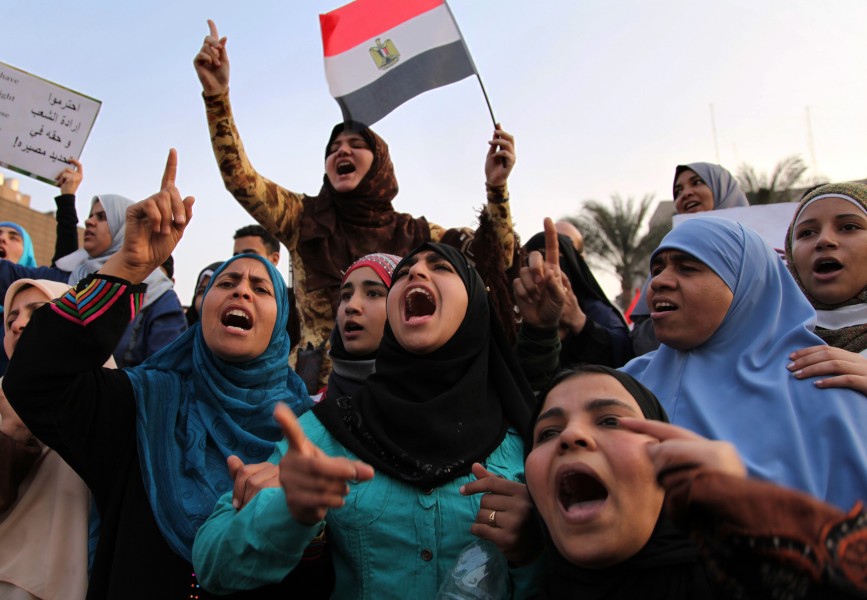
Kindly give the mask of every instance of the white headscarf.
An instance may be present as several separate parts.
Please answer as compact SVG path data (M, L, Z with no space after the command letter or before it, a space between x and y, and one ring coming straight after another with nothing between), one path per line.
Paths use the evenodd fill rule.
M108 249L97 257L91 257L85 249L80 249L56 261L56 266L61 269L70 272L69 285L74 286L83 278L99 270L107 261L110 257L120 250L124 240L127 208L132 205L133 201L120 195L110 194L93 196L91 208L98 200L104 209L112 240ZM159 267L143 281L149 286L142 307L144 309L158 299L167 291L173 287L173 283Z

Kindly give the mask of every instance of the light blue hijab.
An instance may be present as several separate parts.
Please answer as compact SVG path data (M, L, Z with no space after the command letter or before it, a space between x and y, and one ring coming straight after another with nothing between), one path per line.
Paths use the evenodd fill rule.
M6 227L14 229L18 232L22 239L23 243L23 254L17 262L19 266L36 268L37 266L33 244L28 232L19 224L12 222L0 222L0 227Z
M622 367L657 395L673 422L712 439L728 440L736 446L751 476L799 489L848 511L857 500L867 499L867 397L851 389L819 389L814 386L815 379L798 380L786 368L791 351L825 343L811 331L816 314L775 252L752 230L728 219L702 215L682 223L666 236L654 254L673 249L692 255L710 267L733 292L733 300L720 327L705 344L685 352L662 345L655 351L635 359Z
M234 486L225 462L229 455L237 455L246 463L264 462L271 454L281 433L272 416L277 401L287 403L298 415L311 407L312 402L302 381L288 365L290 342L286 329L289 308L284 280L270 262L257 255L241 254L228 260L214 272L204 297L226 266L241 258L254 258L267 267L273 285L277 307L277 318L268 347L260 357L241 363L227 362L215 356L205 344L200 321L185 331L181 336L137 367L126 370L134 389L137 402L137 431L139 458L145 487L153 514L165 539L177 554L189 561L196 531L211 513L218 498Z
M690 170L699 175L712 191L714 204L712 210L718 210L749 206L748 199L740 187L735 177L726 169L718 164L703 162L698 162L682 165L677 165L674 178L674 183L684 170ZM639 300L631 314L635 316L647 316L649 312L646 302L649 278L642 287ZM672 191L673 197L677 195Z

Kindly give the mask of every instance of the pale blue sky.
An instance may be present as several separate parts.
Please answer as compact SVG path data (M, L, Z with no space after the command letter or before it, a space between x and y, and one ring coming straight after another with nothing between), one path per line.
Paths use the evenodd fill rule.
M607 200L611 193L667 199L676 163L717 160L708 106L714 105L720 163L734 170L743 161L767 171L782 157L798 152L812 165L805 114L810 106L817 172L833 180L867 177L865 99L867 95L867 40L861 31L867 18L867 3L862 0L604 1L451 0L451 5L487 87L497 118L517 137L518 161L510 182L516 227L525 240L541 228L542 217L576 213L584 199ZM212 17L229 40L233 109L248 152L258 171L292 190L316 194L321 184L324 143L331 128L341 115L324 82L318 16L343 4L340 0L138 2L5 0L3 8L0 60L104 101L103 107L84 152L85 180L79 191L78 210L83 219L93 193L119 193L139 200L157 189L167 148L176 146L180 156L179 189L197 197L195 219L175 255L178 292L184 302L192 295L193 277L203 265L229 255L233 230L252 221L223 188L210 147L199 85L191 64ZM471 225L484 198L483 160L492 127L478 84L470 79L411 100L373 127L389 142L400 185L395 207L446 226ZM38 210L52 210L54 187L2 170L18 179ZM606 277L605 288L617 290Z

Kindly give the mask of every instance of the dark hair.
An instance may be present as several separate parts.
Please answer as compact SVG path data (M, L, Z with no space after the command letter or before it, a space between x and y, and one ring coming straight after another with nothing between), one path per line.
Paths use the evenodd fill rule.
M533 432L538 418L549 394L558 385L571 378L591 374L598 374L611 376L619 382L635 400L646 419L666 422L670 422L665 410L651 391L633 377L622 371L601 365L587 364L581 364L574 367L562 370L556 373L543 391L539 394L536 405L531 417L528 429L524 433L525 446L524 451L525 459L533 449Z
M278 240L260 225L252 224L241 228L236 231L233 237L234 240L245 237L258 237L262 239L263 244L270 253L279 252L280 248Z
M161 265L163 269L164 268L169 279L173 279L174 275L174 260L172 255L170 254L166 261Z

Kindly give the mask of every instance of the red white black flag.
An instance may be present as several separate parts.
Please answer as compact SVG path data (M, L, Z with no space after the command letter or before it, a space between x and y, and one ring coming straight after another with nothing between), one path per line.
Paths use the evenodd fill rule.
M475 74L474 66L451 12L444 0L356 0L350 4L320 16L326 75L331 93L341 107L344 119L371 125L409 99L426 91L455 82Z

